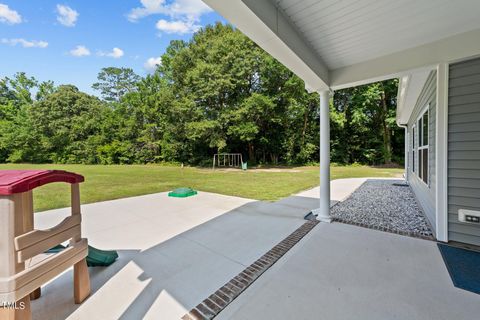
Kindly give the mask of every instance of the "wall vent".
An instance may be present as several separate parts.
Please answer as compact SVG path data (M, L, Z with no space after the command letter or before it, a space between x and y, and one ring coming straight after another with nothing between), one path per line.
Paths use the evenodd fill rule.
M471 223L475 223L480 224L480 211L469 210L465 209L459 209L458 213L458 217L459 221L464 222Z

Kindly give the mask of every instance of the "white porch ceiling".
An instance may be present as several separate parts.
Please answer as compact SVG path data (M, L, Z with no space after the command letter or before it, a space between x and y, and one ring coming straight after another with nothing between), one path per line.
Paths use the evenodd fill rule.
M279 0L275 2L308 43L322 59L330 70L351 65L422 45L471 30L480 28L480 1L475 0L338 0Z
M337 89L395 77L401 77L414 71L431 70L437 63L455 61L480 54L480 0L281 0L203 0L263 48L298 75L306 82L306 86L314 90L329 88Z

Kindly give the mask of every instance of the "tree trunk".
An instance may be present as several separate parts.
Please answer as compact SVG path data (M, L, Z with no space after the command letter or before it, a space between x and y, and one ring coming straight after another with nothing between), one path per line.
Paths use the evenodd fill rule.
M342 132L342 144L338 147L343 149L343 161L349 164L353 164L356 160L352 146L353 141L350 141L351 135L353 131L351 127L352 121L352 110L346 98L344 104L345 123Z
M382 95L382 100L383 114L382 121L384 152L384 160L385 164L390 164L392 161L391 137L391 134L389 126L386 120L388 115L388 110L386 98L385 90L383 90Z
M278 155L271 153L270 155L272 164L277 165L278 163Z
M253 143L249 142L248 145L249 160L251 163L255 162L254 146Z
M306 110L304 114L304 121L302 133L301 143L301 147L303 147L305 144L305 139L306 133L308 122L308 120L309 110Z

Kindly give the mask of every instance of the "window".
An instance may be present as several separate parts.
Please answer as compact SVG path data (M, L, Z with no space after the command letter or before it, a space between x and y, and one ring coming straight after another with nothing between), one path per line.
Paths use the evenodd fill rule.
M417 141L418 145L416 149L417 149L418 160L417 171L415 171L421 180L425 182L428 186L429 182L429 126L429 116L428 105L426 109L417 120Z

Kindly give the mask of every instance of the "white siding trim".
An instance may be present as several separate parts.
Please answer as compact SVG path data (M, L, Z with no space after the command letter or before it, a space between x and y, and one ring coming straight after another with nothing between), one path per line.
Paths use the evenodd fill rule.
M435 202L436 212L436 237L438 241L448 242L448 162L448 101L449 67L447 63L442 63L437 66L437 98L436 105L436 146L435 151L436 173L436 198Z

